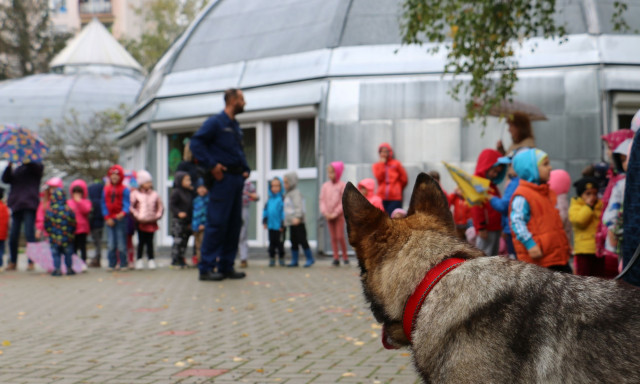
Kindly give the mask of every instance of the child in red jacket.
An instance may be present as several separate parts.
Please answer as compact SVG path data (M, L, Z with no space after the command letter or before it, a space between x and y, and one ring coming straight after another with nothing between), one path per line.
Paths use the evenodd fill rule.
M482 205L478 205L471 208L471 213L474 227L477 233L476 243L476 247L483 251L486 255L490 256L497 255L499 247L502 228L501 221L501 214L491 207L490 200L486 200ZM491 181L488 192L489 196L501 197L501 194L497 187L504 178L506 174L506 169L504 165L499 163L498 160L502 154L496 150L490 149L485 149L479 155L474 175L488 179Z
M374 176L378 183L378 189L377 194L381 199L385 210L389 216L397 208L402 208L403 202L403 191L408 182L407 174L401 162L394 158L392 147L387 143L383 143L378 147L379 161L372 165L372 171Z
M0 188L0 271L3 265L3 260L5 248L5 242L7 238L8 233L9 221L9 217L10 213L8 208L4 201L4 188Z
M88 198L87 184L82 180L78 179L71 183L69 190L71 198L67 202L67 204L74 213L76 221L76 228L73 246L75 254L80 256L85 263L87 259L87 253L86 246L88 233L90 232L89 219L89 214L91 213L92 207L91 201Z

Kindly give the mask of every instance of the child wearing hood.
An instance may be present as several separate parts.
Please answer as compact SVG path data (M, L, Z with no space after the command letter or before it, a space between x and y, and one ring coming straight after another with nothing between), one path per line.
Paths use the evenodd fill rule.
M185 257L185 253L192 230L191 226L192 222L192 214L193 210L192 201L193 197L192 192L191 176L187 173L182 171L177 171L174 177L174 186L170 196L170 211L172 215L172 230L173 242L171 254L172 258L171 266L186 267Z
M128 265L127 256L127 216L130 210L130 190L123 184L124 178L124 171L122 167L116 164L108 170L107 175L109 182L103 189L102 199L101 203L103 216L107 227L108 251L108 271L121 268L126 269Z
M515 258L516 254L511 235L511 232L509 224L509 206L512 196L519 184L520 180L515 172L511 163L515 154L520 151L518 149L509 155L498 159L498 163L503 164L507 167L507 175L510 180L504 191L504 195L500 197L493 197L489 200L491 207L501 214L501 222L503 237L507 247L507 251L510 258Z
M342 195L346 185L340 178L344 169L344 164L340 161L330 163L327 167L327 175L330 180L323 184L320 192L319 203L319 208L320 212L326 219L332 246L333 254L333 266L339 266L339 246L342 251L344 265L349 263L344 232L344 226L345 222L343 214L342 201Z
M573 236L572 225L569 219L569 201L568 194L571 187L571 177L567 171L560 169L555 169L550 172L549 187L557 196L557 208L559 212L567 238L571 245ZM600 184L596 178L596 188Z
M386 212L383 203L382 199L374 193L375 187L375 182L372 178L367 178L360 181L357 186L358 190L362 193L373 206L385 212Z
M397 208L402 208L403 201L403 191L408 182L407 174L401 162L394 158L394 154L391 146L387 143L383 143L378 147L379 161L372 165L372 171L374 176L378 183L379 188L377 194L382 200L385 212L390 216L393 211Z
M131 213L137 224L138 238L137 257L134 268L139 270L144 269L143 257L144 247L147 246L148 268L154 270L157 266L154 259L154 234L159 228L157 223L163 215L164 209L163 203L158 194L153 188L153 182L151 174L145 170L141 170L137 172L137 182L139 187L131 192Z
M56 189L64 189L64 184L62 179L58 177L52 177L45 182L46 189L41 193L40 200L37 210L36 215L35 225L36 231L36 238L39 239L49 236L45 230L44 225L44 221L46 212L49 208L51 193Z
M568 240L564 232L562 221L556 207L556 196L547 183L550 176L551 168L548 155L540 149L527 149L518 153L513 160L513 168L520 178L519 186L515 191L511 202L510 219L513 241L518 260L527 262L558 271L572 273L571 269L568 263L571 251Z
M628 167L628 162L633 139L627 139L616 148L613 154L615 161L619 163L620 167L623 172L618 180L612 189L609 202L602 215L602 222L607 230L607 237L605 243L606 250L618 254L618 244L622 236L621 227L621 222L626 184L626 174Z
M269 264L270 267L275 266L275 253L278 252L279 263L280 267L285 265L284 258L284 245L283 238L285 214L284 210L283 191L283 181L278 177L274 177L270 182L269 195L263 211L263 222L264 228L268 230L269 244L268 250L270 259Z
M83 180L77 179L72 182L69 189L71 197L67 202L67 205L74 211L76 222L76 228L73 246L74 253L80 256L82 260L86 263L87 259L87 248L86 250L88 232L90 233L89 218L92 208L92 202L87 198L88 194L87 185Z
M501 214L493 208L490 202L492 200L487 200L483 204L472 206L471 211L473 225L477 234L476 241L476 247L484 252L488 256L492 256L498 253L502 228L501 224L502 220ZM497 150L489 149L485 149L479 155L474 175L491 180L488 192L490 199L494 197L501 198L497 185L501 183L506 174L506 166L498 160L503 156Z
M299 247L301 245L306 258L305 268L313 265L315 261L308 243L305 222L305 215L304 200L301 193L297 187L298 181L298 175L294 172L285 174L283 183L285 188L284 206L285 218L285 225L289 227L290 235L290 239L292 246L291 251L292 259L288 267L298 267Z
M193 200L193 209L192 228L194 235L194 246L196 254L192 259L192 265L197 266L201 257L201 247L204 236L204 232L206 225L209 200L209 192L206 186L203 178L198 178L196 184L196 194Z
M50 203L45 213L44 224L45 229L49 236L50 247L54 265L54 271L50 274L53 276L61 276L61 257L64 255L67 275L74 275L75 273L72 268L72 260L74 236L76 229L75 215L72 209L68 205L64 191L59 187L50 192Z
M596 245L595 238L597 228L602 212L602 203L598 198L598 182L595 178L587 177L579 180L574 183L576 190L577 196L571 199L569 211L569 218L573 226L574 240L574 254L575 274L585 276L595 276L602 277L604 272L604 258L597 258L595 254Z
M607 210L614 186L622 179L626 177L619 157L614 155L615 150L627 139L632 139L634 132L629 129L621 129L602 136L602 140L605 142L606 156L611 165L607 172L608 182L601 199L603 204L603 213ZM608 229L603 220L601 218L596 235L596 256L605 258L605 278L612 278L616 276L618 271L617 269L618 254L610 243L607 247Z

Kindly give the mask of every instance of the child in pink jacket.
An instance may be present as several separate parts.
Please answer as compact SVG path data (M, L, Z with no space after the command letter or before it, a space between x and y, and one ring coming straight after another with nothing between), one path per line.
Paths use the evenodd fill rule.
M135 269L144 269L143 258L145 244L147 248L148 264L149 269L155 269L157 266L154 259L154 234L159 228L157 223L163 215L164 208L162 201L157 193L153 188L152 178L149 172L142 170L137 173L137 180L139 188L132 191L130 201L131 201L130 210L134 218L138 224L138 238L137 259L135 265Z
M362 179L358 184L357 188L367 199L374 207L378 208L383 211L386 212L383 205L383 200L379 196L375 194L375 181L371 178Z
M344 265L349 263L344 232L344 226L345 222L343 214L342 201L342 195L346 185L340 178L344 169L344 164L340 161L336 161L327 166L327 175L329 180L322 185L319 202L320 213L326 218L332 245L333 255L333 266L340 266L338 245L341 247Z
M86 262L87 258L87 249L86 251L87 236L90 231L89 218L92 208L92 204L88 197L88 192L86 183L82 180L78 179L72 182L69 189L71 198L66 203L75 214L76 223L76 227L73 247L75 255L76 254L80 253L82 260Z
M36 231L36 238L41 241L43 237L49 237L44 228L44 224L45 214L49 207L50 195L53 190L57 188L64 189L64 184L62 179L58 177L53 177L46 181L46 188L41 194L41 199L38 208L37 208L35 225Z

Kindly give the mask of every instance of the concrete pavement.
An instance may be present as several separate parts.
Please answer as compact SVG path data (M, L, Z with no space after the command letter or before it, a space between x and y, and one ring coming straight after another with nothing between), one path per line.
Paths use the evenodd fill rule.
M2 313L0 328L0 383L204 383L418 383L407 350L387 351L382 348L379 328L363 300L355 260L350 266L332 267L328 258L321 259L311 268L268 268L266 259L250 260L246 280L199 283L196 269L179 270L169 269L167 257L159 258L160 269L153 271L108 272L94 269L77 276L54 278L40 270L25 273L26 264L23 256L18 272L0 273L0 306Z

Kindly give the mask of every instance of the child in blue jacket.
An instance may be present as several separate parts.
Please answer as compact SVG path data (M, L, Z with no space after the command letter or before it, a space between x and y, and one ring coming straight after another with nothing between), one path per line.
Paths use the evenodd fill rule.
M277 249L279 260L279 265L284 267L284 243L283 239L284 229L284 217L283 182L278 176L270 181L269 196L264 208L263 215L263 220L264 228L268 229L269 239L269 255L270 259L269 266L271 267L275 266L275 254Z

